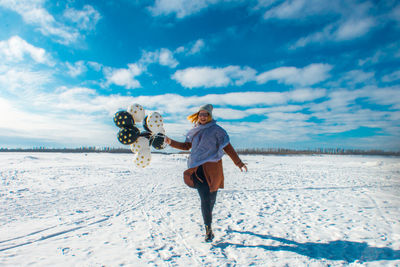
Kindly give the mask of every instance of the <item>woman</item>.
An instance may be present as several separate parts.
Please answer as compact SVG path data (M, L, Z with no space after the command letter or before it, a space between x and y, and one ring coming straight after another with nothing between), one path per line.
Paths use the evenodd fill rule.
M197 189L201 200L201 209L206 231L205 242L211 242L214 237L211 225L212 221L212 212L216 199L218 189L224 187L224 178L222 162L222 158L224 151L228 154L235 164L242 171L247 171L247 167L241 160L229 141L229 136L223 128L216 124L216 121L212 119L212 113L213 107L210 103L199 108L198 112L188 116L188 120L194 124L194 127L187 133L185 142L177 142L165 136L165 142L172 147L183 150L192 150L188 160L188 169L184 173L184 179L186 184Z

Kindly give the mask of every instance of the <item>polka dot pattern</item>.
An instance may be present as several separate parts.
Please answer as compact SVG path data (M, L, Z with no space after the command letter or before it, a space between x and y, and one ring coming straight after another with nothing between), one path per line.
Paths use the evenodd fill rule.
M135 122L142 122L145 116L145 111L143 107L141 105L137 104L132 104L132 105L128 107L127 112L131 114L134 119Z

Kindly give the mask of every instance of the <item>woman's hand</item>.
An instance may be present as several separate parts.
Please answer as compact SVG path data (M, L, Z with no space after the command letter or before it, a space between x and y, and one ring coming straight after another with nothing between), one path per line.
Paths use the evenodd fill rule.
M241 163L243 164L239 167L242 173L244 169L245 173L246 171L247 173L248 169L246 165L248 164L245 163Z
M166 136L164 138L164 142L169 145L171 144L171 139Z

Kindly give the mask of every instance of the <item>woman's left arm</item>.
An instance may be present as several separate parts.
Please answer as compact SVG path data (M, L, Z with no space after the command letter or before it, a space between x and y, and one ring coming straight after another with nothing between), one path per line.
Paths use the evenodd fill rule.
M247 173L247 168L246 164L243 163L239 157L237 153L231 144L230 143L223 148L226 154L231 158L235 165L239 167L242 172L243 170L244 169Z

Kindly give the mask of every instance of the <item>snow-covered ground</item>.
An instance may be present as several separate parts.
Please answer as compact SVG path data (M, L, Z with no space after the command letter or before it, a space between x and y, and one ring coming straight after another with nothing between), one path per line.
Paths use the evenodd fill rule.
M371 266L400 266L400 159L395 157L331 156L242 156L249 168L249 173L241 173L228 157L224 157L225 189L219 191L214 212L215 239L213 243L204 243L199 198L196 191L185 186L181 177L186 165L186 156L154 154L151 165L144 170L133 167L133 154L0 153L0 266L124 266L249 266L315 266L359 264Z

